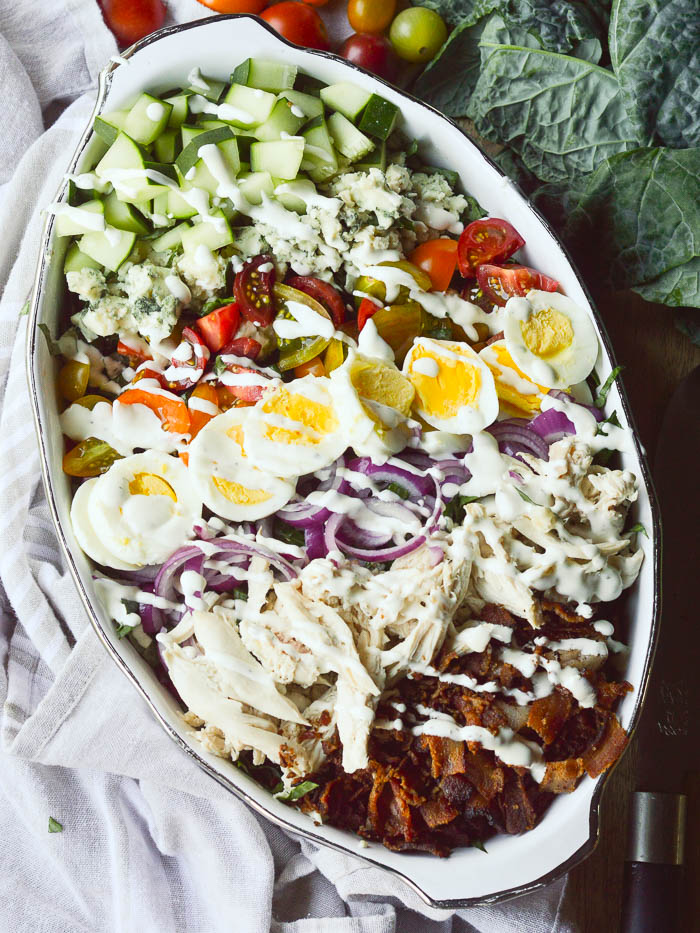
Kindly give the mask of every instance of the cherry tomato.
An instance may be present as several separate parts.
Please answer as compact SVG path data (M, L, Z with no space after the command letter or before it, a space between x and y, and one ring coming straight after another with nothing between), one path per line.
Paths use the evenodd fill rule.
M109 28L114 34L121 47L130 45L159 28L163 25L166 14L166 8L162 0L100 0L104 18Z
M357 321L358 333L362 330L367 320L375 314L382 307L368 298L363 298L359 306L357 316Z
M240 357L246 357L252 360L256 360L261 351L261 344L253 338L247 337L239 337L233 339L221 349L221 354L228 354Z
M238 329L240 318L240 314L237 304L233 302L216 309L197 321L196 326L210 351L214 353L231 340Z
M478 266L483 263L502 262L509 258L513 253L524 245L525 241L508 221L497 218L484 218L472 222L465 228L458 242L458 261L460 272L465 278L474 277Z
M396 52L401 58L414 63L425 63L431 60L447 39L447 27L439 14L432 10L418 6L406 9L399 13L391 25L390 38Z
M447 238L440 238L425 242L416 248L409 257L410 261L428 274L431 280L433 290L443 292L449 287L455 271L457 262L457 241Z
M269 24L282 36L297 45L329 51L330 45L325 24L317 12L306 4L285 0L266 9L261 18Z
M152 359L152 357L145 349L127 344L119 340L117 346L117 353L126 356L133 363L138 363L147 361Z
M321 7L326 5L330 0L302 0L309 5Z
M160 419L165 430L181 434L189 433L190 428L190 416L186 403L175 396L169 395L154 394L146 389L130 388L121 393L118 398L118 402L125 405L132 404L142 404L151 409Z
M191 425L190 432L191 441L199 432L215 415L219 413L219 402L216 388L211 383L203 382L194 388L189 400L188 405ZM217 411L213 413L209 411L201 410L198 408L196 399L215 406Z
M79 443L63 456L63 471L70 476L81 477L93 477L98 476L106 472L116 460L121 459L121 455L105 442L95 437L89 437Z
M72 360L65 363L60 369L57 380L58 389L62 397L68 401L73 402L84 396L87 389L90 371L89 363L84 363L76 360Z
M264 388L264 377L260 376L260 384L229 384L223 375L218 382L218 386L227 390L231 395L248 403L255 403L261 398ZM226 363L226 371L234 375L246 375L258 376L258 370L253 367L248 367L235 363Z
M557 281L529 267L515 264L504 266L493 265L487 263L479 266L477 270L477 281L484 294L499 306L504 306L509 298L515 296L525 296L530 289L535 289L551 292L558 291L560 287Z
M299 276L295 275L286 280L289 286L305 293L323 305L328 312L336 329L344 323L346 310L342 297L336 289L328 283L311 276Z
M237 273L234 282L234 296L240 312L244 318L257 324L265 326L271 323L275 315L275 309L273 297L273 288L275 280L275 272L271 255L259 255L245 263L241 271ZM259 266L270 267L267 271L259 271Z
M172 355L170 371L164 375L166 388L178 392L183 392L195 385L204 374L210 355L210 351L199 333L192 328L185 326L182 332L182 340Z
M246 13L257 14L261 12L267 4L267 0L197 0L203 5L219 13Z
M388 27L394 16L396 9L396 0L349 0L347 7L347 14L351 27L358 33L381 33Z
M294 368L294 374L296 378L302 378L309 375L316 377L322 377L326 376L326 370L323 361L320 356L314 358Z
M352 63L360 66L389 81L394 81L398 70L398 60L391 43L383 36L362 33L350 36L340 48L338 54Z

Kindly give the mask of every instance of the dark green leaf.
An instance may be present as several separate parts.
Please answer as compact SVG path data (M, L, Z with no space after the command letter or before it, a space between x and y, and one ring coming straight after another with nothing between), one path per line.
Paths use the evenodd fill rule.
M410 494L408 490L398 484L398 483L392 482L388 484L387 489L393 492L397 495L402 499L408 499Z
M674 323L677 329L686 336L690 338L694 345L700 346L700 311L690 308L686 308L676 312Z
M623 534L628 535L643 533L648 539L649 537L648 533L645 527L642 523L636 523Z
M413 92L428 103L449 116L458 117L466 115L471 94L476 84L480 66L479 40L487 19L483 19L475 25L468 21L457 27L448 38L446 42L416 81Z
M461 24L472 24L502 6L502 0L416 0L413 5L430 8L439 13L450 26L457 27Z
M303 530L292 526L277 518L274 523L274 536L280 540L297 547L303 547L305 542L305 538Z
M139 603L135 601L126 599L121 600L127 611L129 613L139 614Z
M594 400L594 405L601 409L605 406L609 392L617 377L624 367L616 365L600 388L599 391Z
M133 631L134 626L124 624L120 624L115 629L117 637L121 640L123 638Z
M648 145L654 141L657 133L668 144L682 147L700 144L700 11L692 0L614 0L609 35L611 60L623 94L631 120L643 142Z
M479 499L479 496L458 495L452 498L446 507L444 513L445 517L449 518L456 524L460 524L464 521L465 513L465 506L470 503Z
M209 299L203 304L201 309L198 313L200 317L204 317L212 311L224 306L234 303L235 299L232 297L215 297Z
M614 409L613 412L606 418L602 421L598 423L596 430L596 434L599 435L607 436L607 432L603 429L606 424L609 424L617 427L621 427L616 411Z
M38 325L46 340L49 352L53 356L59 356L61 355L58 343L54 341L49 328L45 322L42 322Z
M526 502L530 504L536 505L536 503L525 493L520 489L516 486L516 490L521 498Z
M217 356L214 363L213 370L215 374L219 377L225 372L227 368L225 363L220 356Z
M498 14L490 17L481 37L482 62L488 57L491 48L499 46L512 46L543 49L548 51L564 53L596 63L602 55L601 32L599 25L586 8L569 0L510 0L500 6Z
M684 264L671 269L647 284L630 286L648 301L654 302L680 308L698 304L698 295L700 295L700 256L696 256Z
M526 193L530 192L537 185L537 180L533 174L527 169L518 155L507 147L495 156L494 160L510 179L515 182L520 189Z
M276 794L277 799L285 801L296 801L318 787L319 785L310 781L305 781L292 787L287 792Z
M49 817L48 824L48 833L59 833L63 831L63 825L52 817Z

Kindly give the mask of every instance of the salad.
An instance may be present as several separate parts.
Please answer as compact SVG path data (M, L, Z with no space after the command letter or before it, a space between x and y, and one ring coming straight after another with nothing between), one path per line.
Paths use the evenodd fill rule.
M495 833L520 833L535 826L555 794L572 792L583 775L598 776L616 760L628 740L613 710L626 691L619 600L636 579L642 560L638 526L629 527L628 510L637 497L637 479L610 460L632 440L604 405L615 374L597 386L598 337L588 316L544 273L517 260L525 241L505 219L485 217L475 198L460 192L457 173L424 163L418 143L405 137L396 105L349 82L326 86L287 63L247 60L225 82L192 70L185 87L140 95L129 109L100 115L93 126L100 145L92 170L68 177L68 199L51 206L57 236L65 238L66 316L57 344L65 472L76 479L70 517L77 542L94 564L95 588L120 637L129 638L180 703L186 727L207 752L230 759L290 806L394 849L448 854L455 846L480 845Z

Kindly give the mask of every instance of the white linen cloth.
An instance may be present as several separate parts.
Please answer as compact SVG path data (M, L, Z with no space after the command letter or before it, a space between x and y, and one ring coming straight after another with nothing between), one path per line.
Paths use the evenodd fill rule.
M59 552L44 497L24 369L27 318L20 314L31 290L43 219L40 211L51 201L91 108L98 70L118 51L94 0L2 0L0 7L0 282L0 535L0 701L0 824L5 842L0 849L0 874L3 890L0 929L21 933L101 933L105 931L167 933L394 933L465 931L541 933L571 929L559 916L565 882L508 904L453 913L428 908L402 882L358 859L300 841L267 823L196 767L161 730L142 701L108 657L91 630ZM180 0L170 5L170 19L185 20L209 14L193 0ZM64 825L63 833L48 834L50 815Z

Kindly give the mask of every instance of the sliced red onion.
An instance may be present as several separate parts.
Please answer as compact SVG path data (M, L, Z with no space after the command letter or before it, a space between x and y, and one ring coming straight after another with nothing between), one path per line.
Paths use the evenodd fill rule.
M550 389L547 394L552 397L558 400L576 404L586 409L592 413L598 422L604 421L604 414L597 406L586 404L578 401L569 393L563 390Z
M197 547L190 544L177 550L161 567L154 584L154 591L157 596L171 600L178 595L175 588L175 577L182 573L188 561L194 559L202 557L202 551ZM153 607L153 624L158 631L169 624L165 612L157 607Z
M294 566L283 557L264 546L254 541L248 542L238 541L225 538L219 538L207 543L218 549L209 555L213 559L222 554L245 554L251 556L261 556L277 569L289 580L295 579L299 574Z
M497 422L491 425L487 430L497 439L500 452L505 454L504 444L516 444L521 448L515 456L524 452L529 453L542 460L548 460L548 444L530 427L530 423L522 419L513 418Z
M332 513L329 509L306 501L301 501L288 504L285 508L276 512L279 518L292 526L304 529L311 528L326 521ZM345 466L345 460L342 455L331 467L331 472L329 477L317 484L315 491L325 492L331 490L341 492L349 492L351 488L348 483L344 481L340 473L340 468Z
M565 436L575 434L575 426L570 420L564 412L552 408L538 414L529 424L531 430L541 437L546 444L550 445Z
M371 477L375 483L395 483L405 489L413 499L428 496L435 485L431 478L417 475L392 464L375 464L367 457L353 459L348 465L349 470Z
M411 552L421 546L427 538L422 534L401 545L397 545L375 549L371 548L354 547L340 540L336 536L345 519L344 515L335 513L327 523L325 530L325 541L328 551L339 550L351 557L366 562L379 562L392 561Z
M328 553L328 549L326 546L324 530L322 525L315 526L304 530L305 540L305 546L309 560L326 557Z

